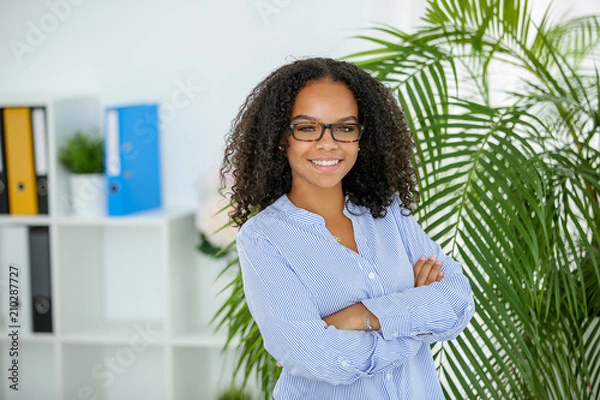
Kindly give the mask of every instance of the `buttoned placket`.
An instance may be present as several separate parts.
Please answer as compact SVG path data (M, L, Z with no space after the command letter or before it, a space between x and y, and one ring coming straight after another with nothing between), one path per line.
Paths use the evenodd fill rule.
M364 272L369 284L371 297L375 297L384 295L384 289L376 269L373 263L374 259L374 255L365 237L364 232L368 227L363 225L364 221L360 220L344 210L346 215L350 218L353 224L355 238L359 251L359 255L353 252L358 259L359 268ZM384 373L384 384L389 395L392 398L396 397L398 389L394 380L394 374L391 370ZM393 333L394 337L398 337L398 332L396 329Z
M382 296L384 293L384 289L378 274L377 269L373 263L373 255L372 250L368 244L364 232L366 228L362 225L363 221L356 217L345 209L344 212L347 217L351 219L353 226L355 239L359 253L357 254L353 252L358 262L360 269L364 272L371 296L372 297Z

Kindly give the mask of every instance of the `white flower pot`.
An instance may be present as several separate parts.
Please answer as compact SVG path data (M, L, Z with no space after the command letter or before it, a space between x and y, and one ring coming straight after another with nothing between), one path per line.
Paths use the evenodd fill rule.
M105 174L71 174L69 178L71 211L75 216L90 217L106 216L107 212L106 197L107 199L107 186Z

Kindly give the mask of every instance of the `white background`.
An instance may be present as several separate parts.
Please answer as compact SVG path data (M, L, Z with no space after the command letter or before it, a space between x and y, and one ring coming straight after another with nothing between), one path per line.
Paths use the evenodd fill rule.
M352 36L375 33L364 29L381 22L407 30L418 24L425 6L425 0L301 0L170 0L0 0L0 99L49 99L92 95L98 97L103 105L142 101L158 101L168 111L176 111L165 115L161 135L165 200L166 206L193 205L197 202L197 182L220 162L224 136L244 99L253 87L273 69L294 59L310 56L342 57L369 45ZM571 7L571 15L596 12L600 14L600 0L575 0L555 3L557 16ZM546 9L547 0L531 1L537 14ZM186 96L181 86L191 86Z

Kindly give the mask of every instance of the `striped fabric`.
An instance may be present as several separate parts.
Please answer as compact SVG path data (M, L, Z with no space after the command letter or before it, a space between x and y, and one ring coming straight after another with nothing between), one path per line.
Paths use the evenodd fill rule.
M266 350L284 366L273 395L275 399L358 399L362 400L393 399L444 399L428 344L456 337L468 323L474 312L474 305L469 282L462 274L460 265L445 255L437 244L427 237L412 216L403 216L397 195L385 218L374 219L366 209L349 204L343 213L352 220L358 254L338 243L326 228L322 217L294 206L285 195L245 223L238 234L237 242L246 298L249 308L262 333ZM382 329L378 331L350 331L327 327L322 318L361 300L380 320ZM443 262L444 279L427 286L414 288L413 266L419 257L435 255Z

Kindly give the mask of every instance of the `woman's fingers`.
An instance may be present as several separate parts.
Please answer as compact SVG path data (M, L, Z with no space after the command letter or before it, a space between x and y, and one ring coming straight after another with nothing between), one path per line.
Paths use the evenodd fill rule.
M424 264L427 259L423 256L417 260L417 261L414 267L415 286L417 286L417 283L420 272Z
M444 272L442 271L440 271L437 276L437 277L436 281L439 282L443 279L444 275Z
M437 281L440 271L441 265L442 267L442 262L438 260L435 260L433 265L426 279L426 281L425 285L428 285L436 281Z
M415 265L415 287L426 285L426 282L430 272L434 264L435 260L433 256L428 258L422 257L418 259Z
M422 257L418 259L414 267L415 283L415 287L423 286L428 285L434 282L439 281L443 278L443 273L440 274L440 269L443 263L434 256L430 256L429 258Z

